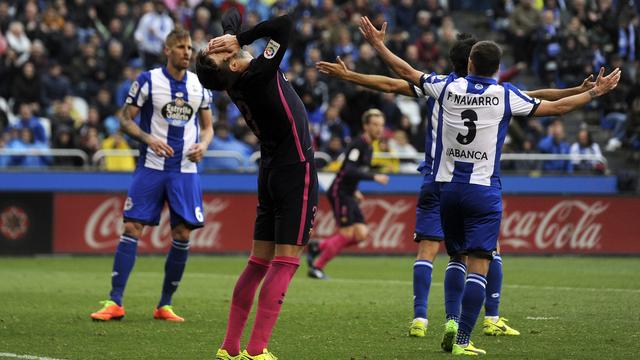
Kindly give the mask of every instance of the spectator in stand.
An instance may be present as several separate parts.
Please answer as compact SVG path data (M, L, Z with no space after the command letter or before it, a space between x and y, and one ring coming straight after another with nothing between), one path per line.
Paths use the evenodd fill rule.
M399 156L400 160L400 164L399 171L406 173L415 173L418 164L416 160L418 157L418 151L410 144L408 134L403 130L394 130L392 139L389 139L389 146L390 152Z
M532 59L534 48L534 38L535 32L538 28L540 23L540 12L533 7L533 0L522 0L515 7L509 18L509 33L511 45L514 50L514 58L515 62L525 62L530 65Z
M15 127L20 130L25 128L31 130L31 137L35 143L36 142L45 144L49 143L45 129L41 122L39 117L34 116L32 109L30 105L26 103L19 104L19 120Z
M414 26L416 22L416 16L417 10L413 0L400 0L399 4L396 7L396 23L399 28L405 31L410 31Z
M338 136L333 136L321 147L321 151L329 155L333 161L337 160L340 155L344 152L344 143L342 137Z
M52 148L59 149L77 149L74 137L74 133L72 129L65 126L61 126L58 130L52 141ZM68 167L73 167L82 166L82 159L75 157L64 157L58 156L53 159L53 165L57 166Z
M440 55L436 40L435 34L431 31L426 31L421 34L415 43L418 53L418 59L421 63L425 65L425 69L433 69Z
M624 140L626 130L627 114L629 107L629 101L628 96L632 88L633 83L626 72L621 77L617 87L609 93L602 97L601 103L603 112L602 127L606 129L612 129L612 136L604 149L608 151L614 151L621 147ZM615 54L610 61L612 70L617 67L623 68L623 60Z
M55 138L60 128L65 127L71 129L75 129L75 122L71 115L71 106L69 102L65 101L55 102L52 107L54 109L50 118L51 123L52 133Z
M593 141L591 135L587 129L581 129L578 134L576 142L571 145L570 152L573 155L602 155L599 145ZM601 162L594 160L572 160L573 166L575 170L579 170L603 172L604 168L603 164Z
M206 157L203 161L203 166L205 169L232 170L238 169L249 165L249 157L252 153L252 149L246 144L238 140L233 136L227 123L223 122L219 122L214 125L214 132L215 136L208 148L208 150L216 150L233 151L242 156L242 160L240 164L235 158L215 157Z
M105 69L106 81L108 85L109 89L115 89L120 78L123 68L126 67L126 61L123 50L123 46L121 42L115 39L113 39L108 42L107 47L107 52L105 62Z
M121 80L117 86L115 92L114 98L116 107L120 108L123 106L130 88L136 78L136 72L133 68L129 66L125 66L122 71L122 73L119 77Z
M18 57L15 64L18 66L22 65L29 59L31 47L31 41L25 33L23 23L16 21L10 23L8 31L6 34L6 39L9 46L16 53Z
M323 120L320 124L318 137L317 137L316 141L319 146L322 146L326 143L333 137L339 137L343 143L348 143L352 137L348 126L342 122L337 108L330 106L324 114Z
M135 170L135 160L133 156L129 155L108 156L110 155L104 157L104 169L108 171L131 172ZM102 141L101 148L103 150L131 150L127 142L120 131L116 131Z
M87 126L80 134L78 145L79 149L84 151L88 156L91 159L93 156L100 148L101 141L100 141L98 129L92 126Z
M63 74L61 65L54 61L50 65L48 72L42 79L42 103L44 108L49 108L54 101L63 101L66 96L70 95L71 91L70 81L68 77Z
M161 58L162 53L166 36L173 30L174 25L173 21L167 12L166 6L162 0L153 0L154 7L153 10L143 15L135 31L134 36L137 43L139 52L143 60L145 68L152 68L158 66L162 63Z
M30 128L24 127L26 128L17 129L13 130L18 133L11 142L7 145L7 149L22 150L45 150L49 147L44 143L34 142L32 133ZM48 166L53 161L48 155L28 155L26 156L20 155L11 156L9 161L8 166L16 166L34 168L39 168Z
M20 104L25 103L30 105L35 112L40 112L40 102L42 98L42 88L39 75L35 72L35 68L32 62L26 62L22 67L20 72L15 78L11 85L11 95L16 104Z
M111 92L106 88L101 88L98 92L94 106L95 106L97 110L99 115L99 119L104 119L109 116L115 114L118 109L117 107L113 102Z
M548 126L548 135L538 143L538 148L542 153L553 154L569 154L570 150L570 145L565 140L565 135L563 123L560 119L556 119ZM573 163L569 160L547 160L543 162L543 170L547 171L564 172L570 173L573 169Z

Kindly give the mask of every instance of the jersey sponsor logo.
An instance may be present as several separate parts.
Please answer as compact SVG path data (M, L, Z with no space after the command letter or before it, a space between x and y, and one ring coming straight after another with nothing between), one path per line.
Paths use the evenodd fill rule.
M479 84L475 84L475 89L479 90L483 89L483 85L478 83Z
M180 93L176 93L176 99L169 103L165 104L161 110L162 115L169 124L173 126L184 127L191 118L194 113L194 110L191 105L184 101L183 94L179 92Z
M129 96L134 97L136 96L140 88L139 82L135 81L131 84L129 91Z
M486 152L470 150L463 150L455 148L448 148L446 154L448 156L459 158L467 159L484 160L489 160Z
M265 48L264 53L264 57L268 59L272 59L277 53L280 47L280 44L275 41L271 39Z
M500 103L500 98L493 96L467 96L459 94L455 94L450 91L447 91L447 100L452 102L458 105L471 106L498 106Z
M349 152L348 159L351 161L356 162L358 159L360 155L360 151L357 149L353 149Z

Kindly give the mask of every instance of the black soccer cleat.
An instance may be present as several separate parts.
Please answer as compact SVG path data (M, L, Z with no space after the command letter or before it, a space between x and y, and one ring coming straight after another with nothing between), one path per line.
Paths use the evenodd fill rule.
M313 269L315 259L320 255L321 251L319 246L319 242L315 240L310 240L307 246L307 255L306 253L308 267Z
M308 276L315 279L324 280L328 280L328 278L326 274L325 274L323 270L315 267L312 267L309 269Z

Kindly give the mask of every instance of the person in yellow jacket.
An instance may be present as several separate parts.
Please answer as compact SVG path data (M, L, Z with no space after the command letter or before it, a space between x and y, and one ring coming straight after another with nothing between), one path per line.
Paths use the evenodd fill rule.
M104 157L104 169L107 171L112 171L131 172L135 170L135 161L133 156L129 155L110 155ZM131 150L127 142L120 131L116 131L108 137L104 139L101 145L101 149L106 150L116 149L117 150Z

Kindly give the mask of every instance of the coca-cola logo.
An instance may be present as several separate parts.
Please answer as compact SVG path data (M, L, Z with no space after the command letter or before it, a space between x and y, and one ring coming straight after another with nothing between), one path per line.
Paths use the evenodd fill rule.
M91 213L86 223L84 234L85 243L90 248L96 250L116 248L123 230L122 213L123 204L121 197L111 197L100 203ZM229 206L229 202L219 198L215 198L210 201L204 203L205 215L205 226L193 232L190 241L190 246L195 249L203 249L212 250L220 248L220 235L223 224L216 220L216 215L222 212ZM167 207L161 213L159 225L154 227L146 226L138 243L140 248L164 249L170 245L172 240L171 235L170 214Z
M579 200L566 200L558 202L547 211L518 211L508 212L505 200L503 218L501 226L501 237L500 242L501 246L507 246L517 249L521 248L536 250L558 250L562 249L575 250L594 250L599 248L602 235L602 223L596 221L598 216L606 211L609 205L603 201L596 201L590 204Z
M364 241L359 243L359 248L384 249L399 249L403 248L403 241L406 241L405 236L407 232L407 226L413 225L400 220L406 212L414 209L414 205L411 201L405 200L398 200L390 201L380 198L375 199L365 199L360 205L363 214L368 223L370 230L368 238ZM337 229L332 211L325 211L319 209L316 218L316 236L324 238L332 235Z

